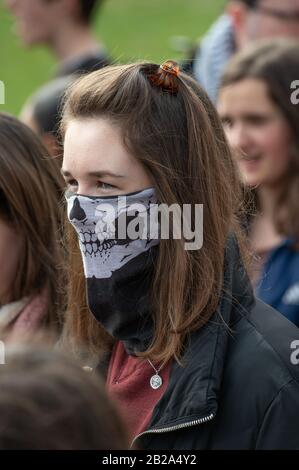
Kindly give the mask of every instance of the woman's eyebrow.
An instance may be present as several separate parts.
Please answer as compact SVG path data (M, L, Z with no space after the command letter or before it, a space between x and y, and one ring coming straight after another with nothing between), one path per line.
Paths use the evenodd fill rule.
M113 173L109 171L92 171L94 172L89 172L88 171L87 176L92 176L102 178L108 176L118 178L123 178L124 176L125 175L120 175ZM66 177L69 177L73 175L68 171L63 169L61 169L61 170L61 174Z
M232 116L228 113L222 114L219 113L220 119L223 122L230 121L232 120Z
M70 172L66 171L62 168L61 167L60 172L62 175L63 176L72 176Z
M124 176L125 175L120 175L113 173L109 171L95 171L93 172L88 172L87 175L90 176L103 177L107 176L119 178L123 178Z

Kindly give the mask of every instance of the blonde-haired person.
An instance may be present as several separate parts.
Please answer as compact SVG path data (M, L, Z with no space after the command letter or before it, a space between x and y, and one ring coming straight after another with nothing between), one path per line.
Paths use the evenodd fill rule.
M0 113L0 275L0 340L9 341L17 334L28 335L44 326L60 332L64 299L63 288L64 254L60 240L61 236L60 226L62 218L60 209L63 183L57 162L50 157L38 138L30 129L15 118L6 114Z
M298 78L299 62L299 41L277 39L255 44L234 57L224 75L218 101L218 108L230 143L233 149L242 180L248 191L248 227L249 237L253 251L257 255L250 271L251 278L258 297L278 310L299 327L299 133L299 108L291 97L296 95L292 83Z
M7 348L5 365L0 366L0 411L1 415L0 432L0 450L115 450L128 448L128 440L125 428L114 407L107 398L102 380L86 371L67 356L58 351L54 351L47 344L48 340L43 339L43 344L36 341L31 345L27 344L14 344Z
M74 84L67 95L63 116L64 156L62 169L68 189L66 195L69 219L72 225L70 236L71 265L70 270L69 304L63 339L74 352L84 344L98 361L98 368L106 377L106 388L119 407L128 425L132 442L142 449L276 449L298 448L297 416L299 411L299 370L290 360L292 342L297 334L296 328L277 312L254 298L240 252L244 252L238 222L241 196L238 179L218 114L207 96L193 79L180 72L174 62L168 62L161 65L146 63L110 67L86 76ZM203 246L198 242L197 249L187 250L185 243L192 236L179 237L176 230L181 222L179 211L174 215L174 231L162 236L166 213L162 213L160 230L145 231L151 209L155 202L165 208L175 204L180 208L187 203L191 209L191 228L196 227L195 237L199 235L196 204L203 204ZM136 228L137 238L131 231L132 225Z

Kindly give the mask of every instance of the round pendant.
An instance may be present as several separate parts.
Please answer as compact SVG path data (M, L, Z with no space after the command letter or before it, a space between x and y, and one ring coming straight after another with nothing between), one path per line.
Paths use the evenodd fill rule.
M153 389L155 389L155 390L160 388L163 382L161 377L157 374L156 374L152 376L150 380L150 384Z

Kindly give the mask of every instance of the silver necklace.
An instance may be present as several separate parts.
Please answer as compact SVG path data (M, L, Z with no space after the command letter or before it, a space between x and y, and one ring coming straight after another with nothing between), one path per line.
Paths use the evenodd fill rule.
M155 373L150 379L150 385L154 390L158 389L162 386L163 382L162 378L159 374L159 373L163 367L161 365L157 370L154 366L150 360L148 358L148 361L152 368L154 369Z

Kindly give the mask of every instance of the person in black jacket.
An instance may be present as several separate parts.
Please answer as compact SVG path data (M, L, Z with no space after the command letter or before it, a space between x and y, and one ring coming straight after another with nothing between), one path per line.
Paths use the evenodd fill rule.
M60 143L57 137L57 129L60 118L60 107L63 94L66 88L79 74L86 73L105 67L110 61L107 51L103 44L94 37L91 26L92 21L97 9L103 4L103 0L29 0L25 2L20 0L6 0L6 5L15 17L17 32L26 46L46 45L58 60L58 66L55 76L27 99L20 113L20 119L40 136L51 155L60 157L61 153Z
M67 94L62 123L64 142L63 174L68 188L66 195L70 232L69 304L61 344L77 352L83 343L90 353L90 359L106 378L106 389L118 406L129 429L132 446L148 449L299 449L298 426L299 402L299 337L297 328L277 312L254 297L245 269L246 247L239 224L241 194L239 181L219 117L206 94L194 80L181 72L176 62L168 61L160 65L148 63L109 67L84 77L75 83Z
M59 65L57 72L57 76L63 76L97 69L104 65L108 62L106 49L103 44L94 37L91 26L92 19L95 13L96 8L102 5L103 0L28 0L24 2L23 0L5 0L6 5L13 15L16 23L16 31L25 46L30 47L38 45L46 45L54 55L58 61Z

